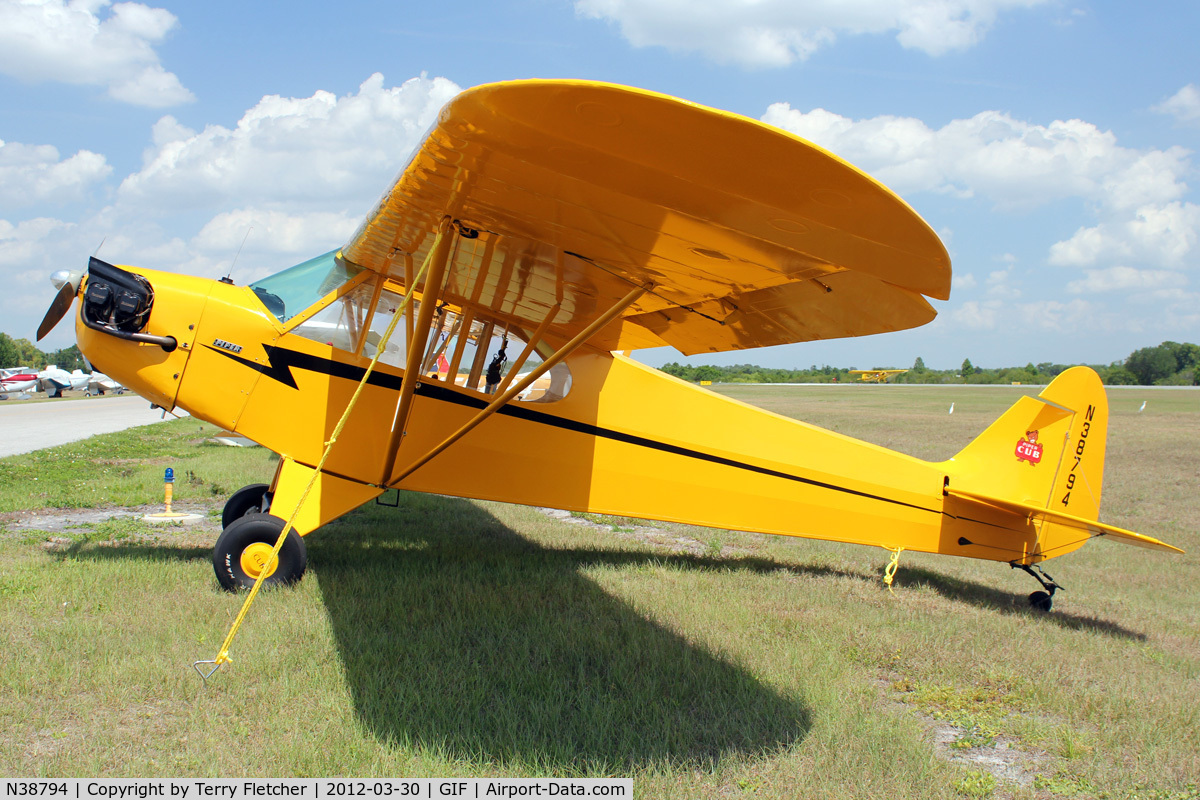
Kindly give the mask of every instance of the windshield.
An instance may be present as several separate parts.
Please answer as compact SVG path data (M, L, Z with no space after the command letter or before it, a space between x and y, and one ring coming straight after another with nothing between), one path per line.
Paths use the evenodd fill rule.
M350 265L340 258L340 251L335 250L253 283L249 286L270 312L282 323L304 311L326 295L336 290L361 272L362 268Z

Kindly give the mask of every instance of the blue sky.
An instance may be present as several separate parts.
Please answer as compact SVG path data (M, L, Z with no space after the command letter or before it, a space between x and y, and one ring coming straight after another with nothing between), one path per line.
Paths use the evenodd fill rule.
M340 245L390 182L441 104L460 89L491 81L527 77L599 79L652 89L780 125L839 154L893 187L943 236L952 258L956 282L936 321L912 332L709 356L695 362L909 367L917 356L938 368L1036 363L1106 363L1163 340L1200 342L1200 198L1194 189L1200 129L1200 3L1140 4L1046 0L537 0L446 4L178 2L108 3L101 0L0 0L0 277L6 290L0 331L30 339L54 293L46 277L57 268L82 268L92 251L110 261L217 277L225 273L245 239L233 276L241 284ZM49 350L72 342L65 323L42 344ZM649 364L682 359L672 350L641 353Z

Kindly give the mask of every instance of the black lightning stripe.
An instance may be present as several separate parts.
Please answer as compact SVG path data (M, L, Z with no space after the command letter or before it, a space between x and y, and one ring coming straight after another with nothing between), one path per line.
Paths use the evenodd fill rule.
M716 464L909 508L941 514L941 510L913 504L708 453L553 415L526 407L509 404L500 408L496 413L523 420ZM268 361L267 365L251 361L222 349L206 345L209 349L248 367L291 388L298 388L291 371L295 368L359 382L366 372L365 368L338 362L276 346L263 345ZM415 390L417 395L474 409L484 409L492 401L463 394L432 382L419 382ZM397 391L402 387L402 377L375 370L367 384Z

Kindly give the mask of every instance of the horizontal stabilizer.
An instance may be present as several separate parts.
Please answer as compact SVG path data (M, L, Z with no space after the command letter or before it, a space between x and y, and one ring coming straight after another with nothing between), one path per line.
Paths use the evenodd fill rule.
M1085 531L1094 536L1107 536L1124 543L1146 548L1181 553L1185 551L1151 537L1096 521L1056 511L1052 509L963 490L945 489L948 495L1022 515L1026 515Z

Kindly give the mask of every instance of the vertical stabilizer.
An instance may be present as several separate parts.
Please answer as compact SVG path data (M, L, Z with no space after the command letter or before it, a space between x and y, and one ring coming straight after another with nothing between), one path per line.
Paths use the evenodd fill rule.
M1098 375L1088 367L1075 367L1062 373L1036 397L1023 397L961 452L944 464L950 489L974 492L1014 503L1035 506L1090 520L1098 520L1103 478L1108 412L1107 396Z

